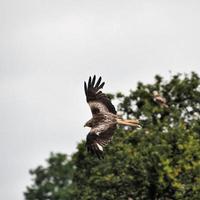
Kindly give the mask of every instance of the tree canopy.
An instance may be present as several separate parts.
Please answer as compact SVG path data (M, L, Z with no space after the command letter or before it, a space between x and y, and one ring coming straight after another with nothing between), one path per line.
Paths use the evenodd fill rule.
M156 75L154 84L146 84L139 82L136 89L130 91L129 95L123 95L121 92L110 96L118 101L118 111L122 112L124 118L138 118L141 120L142 128L138 129L119 127L114 135L112 142L105 149L105 159L99 160L86 152L85 145L85 141L80 142L75 153L69 158L63 154L51 154L46 167L40 166L30 172L33 178L33 184L27 187L25 194L26 200L97 200L159 200L181 199L188 200L198 200L200 196L200 79L198 75L194 73L182 75L182 74L173 75L169 81L165 81L161 76ZM153 99L152 94L155 89L166 98L169 108L159 106Z

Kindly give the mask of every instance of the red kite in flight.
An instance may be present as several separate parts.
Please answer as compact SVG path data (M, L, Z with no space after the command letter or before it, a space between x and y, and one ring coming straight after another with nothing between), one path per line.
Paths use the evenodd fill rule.
M118 116L114 106L113 105L110 100L105 94L100 91L103 87L105 83L106 82L101 82L101 76L96 82L96 76L93 76L93 78L89 77L88 83L84 82L84 86L86 97L86 99L90 107L92 114L92 118L88 121L86 122L84 126L92 128L90 130L90 131L87 136L86 141L86 145L88 152L89 152L96 155L99 159L103 158L103 147L109 143L110 142L116 128L117 128L117 124L124 125L126 125L136 127L140 127L139 122L138 120L125 120L121 118Z

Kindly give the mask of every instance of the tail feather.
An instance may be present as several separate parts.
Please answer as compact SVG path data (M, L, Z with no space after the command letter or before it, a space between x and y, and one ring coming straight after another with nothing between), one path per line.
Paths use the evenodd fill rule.
M134 120L126 119L128 120L124 119L119 119L118 117L117 122L120 126L121 125L130 126L138 128L141 128L141 126L138 120Z

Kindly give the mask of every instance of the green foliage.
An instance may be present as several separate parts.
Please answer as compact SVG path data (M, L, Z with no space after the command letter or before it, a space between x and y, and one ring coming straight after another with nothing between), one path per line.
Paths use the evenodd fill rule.
M77 150L69 161L63 154L51 155L46 168L40 166L31 172L34 177L32 186L28 187L25 196L27 200L62 200L66 199L73 200L121 200L125 199L144 200L168 200L172 199L181 200L200 200L200 79L196 73L191 73L191 75L174 75L169 82L164 82L162 77L156 75L154 84L148 84L138 83L136 91L131 91L128 96L119 93L114 97L119 101L118 110L123 112L123 116L129 118L140 118L142 125L142 129L136 129L119 127L115 134L111 143L105 149L105 160L99 160L86 152L84 140L78 145ZM155 89L164 96L167 100L169 108L165 108L161 107L153 101L152 93Z
M73 192L72 183L73 168L72 161L68 160L66 156L62 154L55 154L51 153L50 157L47 161L47 166L45 167L39 166L34 170L30 170L30 174L34 177L33 180L34 184L32 186L28 187L27 186L27 190L25 193L25 198L29 200L56 200L71 199L71 196Z

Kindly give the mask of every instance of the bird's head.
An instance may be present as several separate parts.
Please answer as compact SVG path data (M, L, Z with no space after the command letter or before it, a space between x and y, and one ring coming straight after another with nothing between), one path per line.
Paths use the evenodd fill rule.
M84 127L92 127L91 121L87 121L84 125Z
M158 91L154 90L153 92L153 96L158 96L159 95Z

